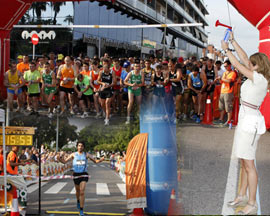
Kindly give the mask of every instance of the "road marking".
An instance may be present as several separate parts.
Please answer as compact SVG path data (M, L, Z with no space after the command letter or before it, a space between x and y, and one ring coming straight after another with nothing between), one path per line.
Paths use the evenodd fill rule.
M67 204L68 203L70 199L67 199L62 203Z
M100 167L104 167L105 169L105 166L104 165L100 165Z
M234 215L235 213L233 209L227 206L227 203L235 198L237 189L238 170L239 165L238 160L239 159L234 156L234 148L232 151L230 163L228 176L227 179L226 188L224 198L223 206L221 215Z
M56 194L68 183L66 182L59 182L57 183L50 188L44 193L46 194Z
M97 167L97 165L92 165L92 167Z
M76 190L75 187L71 190L70 194L76 194Z
M85 215L105 215L114 216L118 216L127 215L124 213L114 213L98 212L84 212ZM78 215L78 212L70 211L46 211L47 214L67 214Z
M110 193L108 187L106 183L96 183L96 194L99 195L110 195Z
M29 194L35 191L39 188L39 184L37 183L38 184L31 185L31 186L27 188L27 193ZM41 187L48 183L49 182L41 182Z
M124 184L117 184L118 187L123 195L126 196L126 185Z

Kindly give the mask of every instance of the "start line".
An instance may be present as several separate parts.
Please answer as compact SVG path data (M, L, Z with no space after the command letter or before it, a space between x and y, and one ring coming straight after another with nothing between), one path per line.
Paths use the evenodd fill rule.
M127 214L124 213L113 213L97 212L84 212L85 215L102 215L117 216L122 216ZM71 215L77 215L80 213L76 211L46 211L46 214L63 214L68 215L66 214Z

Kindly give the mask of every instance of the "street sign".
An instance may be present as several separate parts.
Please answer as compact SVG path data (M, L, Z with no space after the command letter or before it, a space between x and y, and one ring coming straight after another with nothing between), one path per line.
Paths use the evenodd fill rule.
M33 45L37 45L39 41L39 36L37 34L33 34L31 38L31 40L33 44Z

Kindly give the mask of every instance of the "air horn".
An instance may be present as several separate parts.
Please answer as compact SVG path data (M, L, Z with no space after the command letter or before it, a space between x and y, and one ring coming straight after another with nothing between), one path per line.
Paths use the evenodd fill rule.
M217 20L215 24L216 28L218 26L222 26L232 30L232 27L219 22L219 20Z

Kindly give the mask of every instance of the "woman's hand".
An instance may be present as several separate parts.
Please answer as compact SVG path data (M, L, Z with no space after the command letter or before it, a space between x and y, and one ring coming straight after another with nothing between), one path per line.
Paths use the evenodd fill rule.
M230 33L230 37L229 41L233 41L234 39L234 34L231 30L229 33Z
M221 46L224 51L229 48L228 42L227 44L223 39L221 42Z

